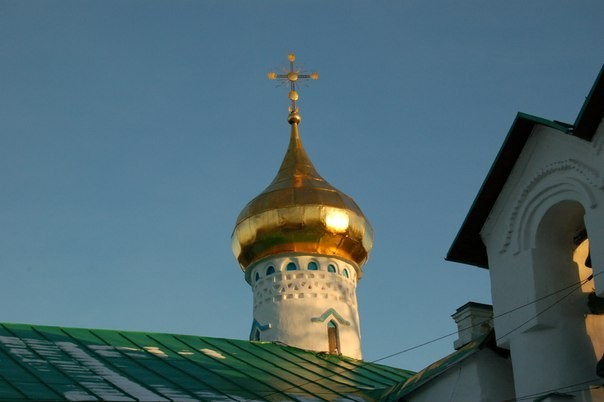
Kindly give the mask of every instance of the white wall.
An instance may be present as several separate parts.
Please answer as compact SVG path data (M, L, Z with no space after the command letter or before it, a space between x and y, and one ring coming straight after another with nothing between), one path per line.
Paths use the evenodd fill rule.
M511 365L509 360L499 356L491 350L486 348L449 369L439 376L425 384L409 395L405 397L405 401L412 402L435 402L439 401L458 402L495 402L513 398L514 392Z
M481 233L488 252L496 332L500 346L511 350L517 396L537 394L553 390L563 392L577 389L576 385L597 379L594 369L604 350L604 316L592 316L587 309L587 294L595 289L600 295L604 294L604 275L597 275L604 271L604 132L601 125L593 143L538 125L531 135L499 197ZM585 227L589 238L593 270L584 266L585 259L576 248L573 237ZM589 393L573 393L580 400L595 400ZM581 286L575 285L593 273L596 278Z
M254 296L254 318L261 326L270 325L270 327L260 332L260 341L278 341L303 349L324 352L329 351L327 332L327 324L332 320L338 327L341 354L362 360L360 328L356 294L357 268L354 263L339 258L316 255L307 255L292 253L285 253L259 261L247 269ZM296 264L298 271L287 271L286 267L290 262ZM315 271L307 269L310 262L316 263L319 269ZM269 266L275 267L276 272L272 275L265 275ZM328 272L328 265L334 265L336 272ZM344 274L344 269L348 274L348 278Z

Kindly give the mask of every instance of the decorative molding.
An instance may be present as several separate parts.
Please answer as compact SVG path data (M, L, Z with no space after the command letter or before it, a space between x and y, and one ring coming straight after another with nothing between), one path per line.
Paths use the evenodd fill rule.
M305 272L301 272L291 275L276 275L257 282L253 285L254 305L254 309L265 303L272 303L304 298L315 299L319 298L329 300L327 299L343 302L355 308L357 304L356 297L356 287L354 283L346 278L332 273L309 271Z
M578 184L583 190L589 201L588 207L594 209L597 205L597 201L590 189L600 190L604 189L604 185L597 170L575 159L567 159L567 160L555 162L547 166L538 172L528 183L519 195L510 215L508 226L503 244L499 252L501 254L506 252L509 248L512 242L513 234L518 232L520 223L527 214L527 204L531 205L547 191L559 187L564 184ZM565 171L573 171L578 174L579 178L571 178L557 183L560 185L552 186L545 190L533 195L537 186L546 178L550 176Z
M600 122L598 129L592 140L592 145L594 148L597 156L601 155L604 149L604 125L602 124L604 120Z
M272 328L272 325L269 323L265 325L261 325L255 318L253 321L253 323L250 332L249 338L250 340L253 339L254 330L257 329L261 332L263 332L267 330Z
M351 323L343 318L334 308L327 309L321 316L317 317L311 318L311 322L323 322L332 315L340 324L347 326L351 326Z

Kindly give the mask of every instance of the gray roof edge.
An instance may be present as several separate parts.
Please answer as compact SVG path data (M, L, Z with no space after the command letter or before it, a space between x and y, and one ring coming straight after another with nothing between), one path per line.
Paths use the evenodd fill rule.
M575 135L580 138L590 141L593 137L597 128L604 116L604 65L603 65L579 113L575 122Z

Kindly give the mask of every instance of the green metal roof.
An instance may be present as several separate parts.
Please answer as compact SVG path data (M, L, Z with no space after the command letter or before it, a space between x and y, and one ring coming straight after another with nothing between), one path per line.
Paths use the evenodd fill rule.
M248 401L333 401L342 400L369 401L382 400L393 385L405 382L414 372L337 356L306 351L279 344L173 334L87 329L0 323L0 401L34 400L39 401Z
M419 372L412 376L405 382L394 387L388 396L388 401L396 401L437 377L454 366L480 351L483 347L488 335L484 335L478 339L472 341L453 353L433 363Z

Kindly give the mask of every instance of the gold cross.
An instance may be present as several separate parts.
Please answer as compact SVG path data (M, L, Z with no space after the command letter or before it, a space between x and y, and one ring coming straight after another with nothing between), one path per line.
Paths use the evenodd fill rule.
M296 85L299 80L308 79L316 80L320 77L316 71L310 74L301 74L299 69L294 69L294 61L297 59L294 53L288 54L289 65L289 71L287 71L283 74L278 74L274 72L268 72L268 79L273 80L278 79L284 82L289 82L290 86L289 98L293 104L289 107L290 115L297 115L298 109L296 105L299 95L296 89Z

